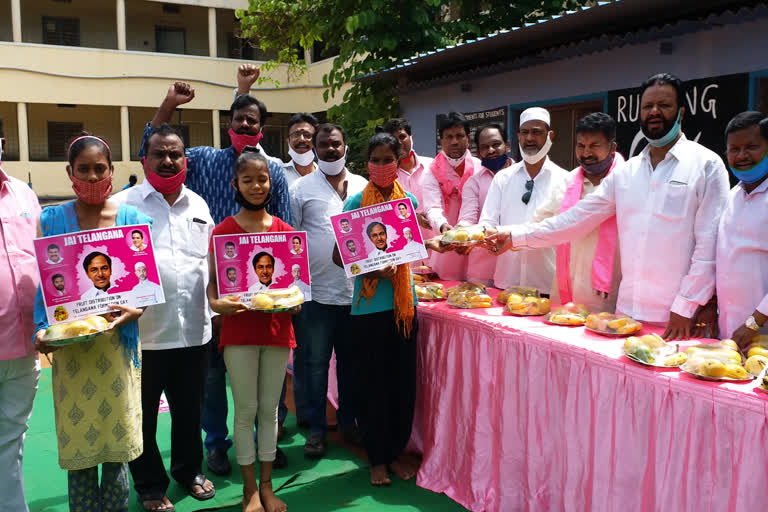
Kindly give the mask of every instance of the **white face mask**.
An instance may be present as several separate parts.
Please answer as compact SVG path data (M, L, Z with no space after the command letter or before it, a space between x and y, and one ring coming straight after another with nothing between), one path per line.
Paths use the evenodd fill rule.
M525 162L532 165L537 163L541 160L546 157L550 150L552 146L552 141L548 132L544 146L535 154L529 154L524 151L522 146L519 144L520 152L522 157Z
M317 163L319 170L323 173L328 176L335 176L339 174L344 170L346 162L348 148L346 146L344 156L335 161L331 162L324 161L318 158Z
M303 153L297 153L290 145L288 151L291 158L297 165L302 166L308 166L314 161L315 155L313 151L309 150Z
M465 159L467 153L465 151L460 158L456 159L450 157L444 152L446 151L442 151L443 155L448 162L454 169L460 165Z

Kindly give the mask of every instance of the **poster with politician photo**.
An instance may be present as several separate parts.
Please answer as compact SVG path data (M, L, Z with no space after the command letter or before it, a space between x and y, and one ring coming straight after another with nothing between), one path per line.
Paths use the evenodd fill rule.
M108 306L113 304L135 307L141 307L164 303L165 299L155 259L149 225L143 224L77 232L40 238L34 241L34 245L47 317L49 324L78 320L113 311Z
M380 269L390 263L401 264L425 259L427 254L414 209L410 199L406 198L346 212L331 217L334 233L347 276L352 277Z
M269 290L286 289L295 284L303 294L305 302L311 300L310 276L306 232L266 232L213 236L213 245L215 261L218 277L218 296L238 295L241 302L249 302L257 293Z

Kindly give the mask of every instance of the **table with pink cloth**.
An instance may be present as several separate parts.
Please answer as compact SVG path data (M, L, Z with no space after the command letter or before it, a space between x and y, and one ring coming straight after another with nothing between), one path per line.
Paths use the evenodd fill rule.
M593 511L616 512L653 511L754 511L768 504L768 395L757 389L757 383L713 383L694 378L676 369L657 369L639 365L622 356L623 341L587 332L583 327L563 327L544 324L540 317L516 317L504 314L502 306L481 310L459 310L441 302L419 304L419 336L417 402L411 447L423 453L423 464L417 476L418 486L443 493L472 511L504 512L521 511ZM693 345L703 340L689 340L682 345ZM647 327L642 333L661 331Z

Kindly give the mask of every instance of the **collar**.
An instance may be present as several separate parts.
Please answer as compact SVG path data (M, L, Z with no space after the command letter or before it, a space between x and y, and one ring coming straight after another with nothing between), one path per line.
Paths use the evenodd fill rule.
M681 160L682 153L685 151L685 145L687 144L688 140L685 135L681 130L680 136L673 146L669 149L668 154L670 154L678 160ZM642 158L645 159L650 163L650 151L652 146L648 143L641 153Z
M141 185L137 185L131 188L137 188L141 196L145 201L147 197L154 194L159 197L165 202L165 197L160 193L145 179ZM182 185L181 192L175 204L187 197L188 193L187 194L188 189L186 185Z
M744 199L748 199L755 196L768 190L768 178L750 193L747 193L744 183L740 181L737 185L742 190Z
M497 174L508 170L512 173L522 172L525 176L526 181L531 179L525 166L525 161L521 159L520 161L515 163L508 167L500 170ZM547 155L540 171L535 178L533 178L534 181L538 180L545 172L549 172L548 169L551 161Z
M420 162L420 158L418 154L414 151L413 153L414 157L414 166L413 170L409 173L402 168L398 166L398 171L401 171L411 176L415 175L418 172L423 171L424 167L423 163Z

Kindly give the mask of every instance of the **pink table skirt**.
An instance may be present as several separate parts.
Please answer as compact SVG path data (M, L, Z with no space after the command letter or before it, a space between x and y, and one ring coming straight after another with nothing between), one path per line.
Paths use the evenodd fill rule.
M718 384L701 381L675 370L645 368L622 356L622 340L602 337L574 328L545 325L537 318L504 316L499 307L486 310L456 310L441 302L419 306L420 320L417 407L411 446L421 450L425 460L418 474L418 486L446 494L472 511L504 512L521 511L602 511L606 512L663 511L753 511L768 504L768 448L767 395L756 389L756 384Z

